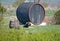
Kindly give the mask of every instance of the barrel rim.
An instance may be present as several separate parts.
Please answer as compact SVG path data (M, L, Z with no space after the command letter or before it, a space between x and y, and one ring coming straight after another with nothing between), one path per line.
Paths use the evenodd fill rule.
M39 3L33 3L30 7L28 13L29 18L31 23L32 23L35 25L39 25L39 24L35 24L32 22L30 18L30 15L29 15L32 7L35 5L39 5L43 8L44 12L44 17L42 21L41 23L40 21L40 24L44 21L45 15L45 10L44 6Z

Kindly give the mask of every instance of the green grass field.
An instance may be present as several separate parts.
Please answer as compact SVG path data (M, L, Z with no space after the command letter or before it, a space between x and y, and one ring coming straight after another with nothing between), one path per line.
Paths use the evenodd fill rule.
M2 25L1 27L0 25L0 41L60 41L60 25L53 25L39 26L31 26L28 28L24 28L23 25L20 25L19 29L14 29L16 28L10 29L9 26L9 21L11 20L10 17L4 17L4 19ZM46 15L49 16L53 15L54 13L55 12L47 11L46 10ZM50 12L50 13L49 14L49 12Z
M7 27L3 27L1 28L0 26L0 41L60 41L60 25L56 25L44 26L29 26L32 28L22 28L24 27L20 25L20 28L18 29L14 29L16 28L11 29Z

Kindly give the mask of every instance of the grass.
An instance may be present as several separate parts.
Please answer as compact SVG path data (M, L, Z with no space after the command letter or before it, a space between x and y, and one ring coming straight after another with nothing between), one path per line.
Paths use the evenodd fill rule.
M18 29L14 29L16 28L11 29L7 27L3 27L1 28L0 26L0 41L60 41L60 25L56 25L46 26L29 26L33 28L22 28L24 27L20 25L20 28Z

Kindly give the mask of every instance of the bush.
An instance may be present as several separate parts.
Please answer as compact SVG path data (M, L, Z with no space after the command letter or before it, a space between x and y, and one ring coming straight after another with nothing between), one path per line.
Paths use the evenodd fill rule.
M60 24L60 10L59 10L55 13L54 17L55 17L56 24Z

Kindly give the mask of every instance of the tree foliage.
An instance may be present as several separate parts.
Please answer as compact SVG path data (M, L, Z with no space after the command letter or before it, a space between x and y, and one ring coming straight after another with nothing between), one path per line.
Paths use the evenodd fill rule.
M55 17L56 24L60 24L60 10L59 10L55 13L54 17Z

